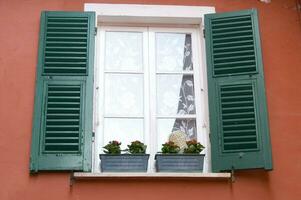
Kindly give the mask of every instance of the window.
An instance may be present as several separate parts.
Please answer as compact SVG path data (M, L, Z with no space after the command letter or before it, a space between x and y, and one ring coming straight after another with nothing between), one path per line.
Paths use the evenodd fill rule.
M205 143L207 160L205 170L216 172L240 169L264 168L268 170L272 170L272 162L261 50L257 11L253 9L234 12L213 14L215 9L207 7L132 5L87 4L84 9L91 12L66 12L48 11L42 12L41 19L35 102L32 139L30 170L34 172L45 170L67 170L91 172L93 167L97 170L97 152L100 148L93 148L93 132L97 131L95 145L99 147L105 142L120 134L131 132L132 138L124 136L124 140L143 139L149 146L149 152L153 154L157 151L169 132L181 128L179 124L188 124L187 133ZM190 88L186 99L191 101L184 106L179 103L184 100L181 92L184 87ZM192 63L190 63L188 51L183 48L191 39ZM98 41L95 41L95 23L101 24ZM183 66L182 58L185 53L188 58ZM110 130L116 130L116 135L107 135ZM127 44L132 48L124 50L123 44ZM141 25L129 27L133 23ZM121 59L115 59L117 53ZM111 106L112 101L116 108ZM210 120L205 120L208 115ZM177 51L169 51L170 48ZM171 52L177 52L174 56ZM95 45L97 49L95 56Z
M143 26L146 27L112 26L99 26L98 31L97 53L98 63L96 72L96 109L95 116L96 122L95 135L94 171L99 172L99 163L98 154L102 152L102 147L110 141L115 140L122 142L122 150L132 141L139 140L144 142L148 146L147 153L151 154L148 171L155 171L154 155L161 150L161 145L168 141L168 136L174 131L180 130L185 133L188 139L196 139L207 147L207 141L208 134L205 127L206 111L205 95L203 91L203 81L207 79L200 65L200 29L194 25L188 28L160 27ZM209 166L205 161L205 171ZM205 154L209 156L209 150Z

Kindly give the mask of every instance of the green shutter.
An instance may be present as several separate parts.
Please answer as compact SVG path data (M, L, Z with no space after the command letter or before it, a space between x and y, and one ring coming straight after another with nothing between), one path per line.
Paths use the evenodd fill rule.
M93 75L95 14L92 12L67 12L47 11L41 13L41 18L37 72L35 101L33 125L30 167L31 172L36 172L40 170L67 170L90 171L91 167L92 118L93 112L92 104L93 96Z
M215 172L229 170L259 168L272 169L271 148L269 134L268 117L265 92L264 79L258 23L257 11L253 9L244 11L205 15L205 30L207 61L209 106L210 116L210 130L212 161L212 170Z

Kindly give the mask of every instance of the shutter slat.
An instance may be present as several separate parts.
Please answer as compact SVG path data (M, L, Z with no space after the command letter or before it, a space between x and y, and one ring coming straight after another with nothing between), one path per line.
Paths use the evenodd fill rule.
M224 144L227 146L238 145L236 146L240 145L243 146L241 145L248 144L255 144L253 145L257 146L257 142L255 141L247 141L241 142L243 141L240 141L236 142L225 142Z
M250 25L246 26L232 27L218 28L214 28L213 33L225 32L239 29L241 30L246 29L252 29L252 26Z
M254 97L253 96L249 94L242 95L241 93L238 93L238 95L228 96L230 95L224 95L223 99L222 97L222 102L226 102L230 100L233 100L238 99L240 101L243 99L250 98ZM235 94L234 91L233 93Z
M72 46L67 47L63 46L65 47L55 46L56 47L50 46L52 47L46 47L46 51L55 51L64 50L69 51L67 50L71 51L75 51L76 52L81 51L85 51L86 49L86 47L79 47L81 46L76 47L72 47Z
M238 118L236 119L224 119L223 122L224 124L229 123L236 123L245 122L249 123L249 121L253 121L251 122L255 123L255 118Z
M216 75L228 73L228 75L239 74L245 74L246 71L255 71L253 70L257 67L254 65L250 65L248 70L245 70L245 67L239 67L233 68L233 66L230 70L230 68L218 69L216 71Z
M63 62L45 62L45 65L49 66L54 65L64 65L62 66L71 65L71 66L78 65L84 65L87 63L83 62L71 62L67 61L65 62L61 61Z
M49 107L48 110L50 111L54 110L53 111L57 110L56 111L64 110L67 111L78 111L81 109L79 108L69 108L71 107L64 108L58 107L52 108L54 107Z
M75 118L75 119L79 117L79 115L78 117L79 113L48 113L47 115L47 119L66 119Z
M256 127L255 123L251 124L253 123L241 124L235 124L225 125L225 123L223 123L223 129L226 130L238 130L247 128L254 127L254 128Z
M253 84L231 84L220 87L221 111L221 122L223 134L223 151L228 152L245 151L256 150L258 147L258 143L256 129L255 106L254 101ZM230 114L233 118L227 118ZM243 114L247 113L247 117Z
M50 42L55 42L55 41L59 42L63 41L62 42L66 41L65 42L69 41L71 42L75 42L79 41L81 42L85 42L87 41L87 37L64 37L60 36L62 37L48 37L47 40L48 44Z
M252 112L246 112L242 113L223 113L222 116L225 117L230 117L228 118L233 117L240 117L240 115L251 115L255 113Z
M87 35L87 33L85 32L75 32L59 31L48 31L46 34L46 36L53 37L86 37Z
M243 61L226 62L221 63L223 62L221 62L216 64L216 68L219 69L223 67L223 66L227 66L231 67L232 66L237 67L235 66L240 67L246 64L255 64L255 61L251 60L251 61L249 60L245 61L241 60Z
M66 73L70 70L66 68L64 69L57 69L49 68L45 68L45 72L46 72L50 75L52 75L58 73L62 73L66 72ZM85 72L84 71L84 69L80 69L76 68L77 69L72 69L74 74L75 75L79 73Z
M223 91L223 96L232 96L233 94L237 94L237 93L241 94L250 95L252 94L252 91L246 89L242 89L238 91L233 90L235 91L231 90L227 91Z
M75 143L47 143L44 145L49 146L53 146L53 149L56 149L56 151L60 149L57 148L61 147L59 148L69 148L65 146L75 146L77 149L78 143L77 142Z
M68 102L64 101L56 102L54 99L52 103L52 101L48 101L48 107L49 105L54 106L65 105L69 107L71 105L72 106L76 106L76 107L80 105L80 102Z
M52 32L65 32L63 31L70 32L75 32L73 31L80 32L85 32L87 31L87 27L82 28L78 27L55 27L51 26L53 27L49 27L48 26L47 31Z
M54 140L52 141L57 140L75 140L80 138L76 137L57 137L50 136L46 137L46 140Z
M241 75L242 74L257 73L257 66L255 54L255 45L253 35L254 30L251 16L226 17L223 19L214 18L210 20L211 25L211 29L210 31L212 44L212 56L214 59L212 60L213 68L213 75L216 76Z
M211 24L213 24L212 26L213 30L215 28L220 28L233 27L246 26L251 25L251 19L249 18L247 18L243 20L240 18L236 19L238 20L242 20L240 21L235 21L235 19L232 19L232 22L224 21L216 21Z
M71 119L73 118L69 119L51 119L47 118L47 123L50 123L48 124L53 123L59 123L68 124L66 123L71 122L77 124L79 121L79 119Z
M246 111L250 111L255 108L252 106L243 106L245 107L239 106L241 107L232 107L222 108L222 111L229 113L231 112L234 113L238 113Z
M76 125L64 125L66 124L62 125L58 124L59 125L47 125L46 128L47 129L46 134L48 130L61 130L59 131L68 130L78 130L78 126Z
M54 144L58 145L66 143L69 144L73 144L71 143L75 144L72 146L76 146L77 143L78 145L79 139L78 137L47 137L45 140L45 145L48 146L52 144Z
M47 23L48 27L54 28L67 27L83 27L88 26L88 24L83 22L82 23L80 22L49 22Z
M49 91L50 94L53 94L52 98L58 97L63 95L67 95L66 96L71 98L71 97L75 96L73 97L77 97L77 95L81 92L71 91L54 91L56 92Z
M230 136L234 136L239 137L247 135L256 135L256 131L253 130L255 129L246 129L242 130L225 130L223 131L224 137Z
M252 50L245 50L241 51L237 51L225 52L216 53L214 54L214 58L216 58L227 59L228 57L237 56L252 55L254 55L254 51Z
M69 57L70 56L74 57L81 56L86 56L86 53L80 52L76 52L60 51L45 51L45 55L47 56L48 55L52 55L54 57L59 56L63 57L65 56ZM49 56L48 58L50 58Z
M78 100L79 102L80 98L81 97L71 96L52 96L47 98L50 100L53 100L51 99L55 100L60 99L62 101L70 100L69 101L71 100L76 101Z
M227 38L228 36L232 37L236 35L240 35L238 36L245 35L252 35L252 30L234 30L236 31L227 32L215 33L211 36L214 38L222 38L220 37Z
M56 23L60 22L65 23L63 22L68 23L66 22L70 23L72 22L75 23L79 22L79 23L81 22L86 23L88 19L89 18L83 17L52 17L54 16L48 18L48 22L52 22Z
M57 61L55 60L66 61L69 62L67 61L82 60L86 60L86 57L76 56L78 57L71 57L65 56L57 57L53 56L49 57L47 57L47 55L45 60L49 61L47 62L52 62L50 61L54 62L51 60Z
M226 106L229 105L236 106L234 105L249 104L253 104L253 101L241 101L240 99L239 104L236 103L238 102L229 101L231 102L222 102L222 105ZM246 95L242 95L242 93L237 93L239 92L235 93L234 92L232 93L227 93L227 95L224 95L224 98L229 98L233 99L233 96L229 96L232 94L233 95L237 95L250 97L252 96L249 91L244 94Z
M46 24L45 53L43 73L45 75L87 75L87 61L86 56L88 52L88 44L87 46L89 32L88 17L76 18L55 17L49 16L47 19ZM83 55L78 57L75 55ZM76 54L80 52L81 54ZM63 68L56 68L61 67Z
M237 15L239 16L228 17L222 18L215 18L213 22L212 20L212 24L222 23L229 22L237 22L237 20L243 21L246 20L244 21L249 21L250 19L250 15L245 15L241 16Z
M232 47L236 46L252 44L254 41L252 40L246 40L244 41L237 41L227 42L223 42L215 43L214 46L215 48L226 47L230 47L228 46Z
M78 152L79 148L79 142L75 143L73 137L79 138L80 134L80 121L81 121L79 113L75 114L67 114L64 112L71 111L80 111L81 105L81 85L48 85L47 105L46 114L46 130L44 139L45 147L45 151L49 152L54 151L63 151L67 149L70 151ZM60 137L60 135L64 137L64 139L58 140L53 141L48 138L54 137ZM72 135L66 135L66 131L72 131ZM74 147L72 149L65 147L70 145ZM71 92L75 96L68 96ZM52 131L56 131L54 135ZM59 95L60 99L56 97ZM69 101L63 99L67 98ZM70 101L71 100L77 100L75 101Z
M253 139L257 136L255 135L241 135L239 136L224 136L224 138L228 140L233 140L231 139L236 140L241 140L242 138L249 139Z
M47 41L46 44L46 46L50 46L63 45L69 45L67 46L71 45L76 46L74 45L81 46L86 46L87 43L85 42L69 41Z
M62 131L47 131L48 135L47 137L51 137L51 136L56 134L64 136L62 135L67 134L74 134L75 135L79 132L75 131L66 130Z
M235 51L233 52L240 50L252 50L254 48L253 45L240 45L238 46L225 47L217 48L214 49L214 53L226 52L230 52Z
M212 39L214 43L212 44L214 45L219 43L230 42L240 41L240 42L244 40L251 40L253 39L252 35L244 35L240 36L236 36L228 37L216 38Z

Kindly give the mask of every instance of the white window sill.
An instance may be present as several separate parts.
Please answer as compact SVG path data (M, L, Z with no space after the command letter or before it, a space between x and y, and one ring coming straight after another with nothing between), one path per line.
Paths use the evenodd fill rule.
M162 173L164 172L158 173L92 173L80 172L77 172L73 173L72 178L73 180L88 179L107 179L124 178L145 179L149 179L147 178L153 179L168 178L189 179L223 179L228 180L226 179L231 179L231 173Z

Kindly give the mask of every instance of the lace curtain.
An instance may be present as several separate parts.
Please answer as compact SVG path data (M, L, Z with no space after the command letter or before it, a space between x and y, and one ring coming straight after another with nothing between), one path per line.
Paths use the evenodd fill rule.
M179 95L179 99L177 112L179 115L196 114L195 106L195 102L194 85L193 75L183 75ZM196 139L197 134L196 131L196 120L194 119L176 119L171 132L179 130L185 133L187 137L187 139ZM190 34L186 34L185 39L184 51L183 66L183 71L189 71L193 70L192 53L191 39L191 35Z

